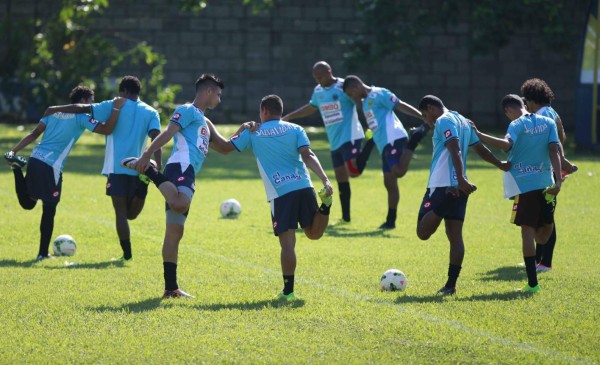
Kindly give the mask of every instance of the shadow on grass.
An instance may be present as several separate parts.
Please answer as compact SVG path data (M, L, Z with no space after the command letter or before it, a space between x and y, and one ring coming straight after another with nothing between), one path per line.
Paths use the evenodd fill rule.
M20 261L12 259L3 259L5 260L0 260L0 267L34 267L37 261L35 260Z
M521 281L526 279L525 269L521 267L511 266L505 266L507 267L502 267L491 270L482 275L481 280L486 281Z
M72 269L70 270L77 269L102 269L119 267L123 267L127 266L122 262L117 260L109 260L111 261L88 263L73 262L65 261L64 265L58 266L54 266L46 267L49 269Z
M231 303L224 303L202 304L191 306L191 308L203 311L239 310L246 311L255 311L273 308L298 308L304 306L305 302L302 300L284 301L280 300L261 300L263 301ZM175 299L150 298L139 302L125 304L121 306L102 306L88 309L99 312L118 312L139 313L158 309L171 307L176 304L188 303L194 299L175 298Z
M460 293L450 296L435 295L415 296L400 296L395 301L396 304L425 303L443 303L447 301L472 302L479 301L508 301L517 300L529 297L533 294L529 293L515 291L510 291L508 292L500 293L480 294L468 296L461 296Z
M375 236L387 237L386 230L377 229L370 231L357 232L344 225L329 225L325 232L327 234L331 236L338 237L377 237Z

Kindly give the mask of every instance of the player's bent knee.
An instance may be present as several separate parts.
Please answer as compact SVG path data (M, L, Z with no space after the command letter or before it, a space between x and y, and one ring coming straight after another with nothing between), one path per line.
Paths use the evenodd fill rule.
M305 231L305 236L311 240L316 240L320 239L323 235L323 232L314 232L306 230Z
M176 211L172 209L170 209L166 211L166 223L169 224L173 224L184 225L187 218L187 217L184 213L186 212L181 213Z

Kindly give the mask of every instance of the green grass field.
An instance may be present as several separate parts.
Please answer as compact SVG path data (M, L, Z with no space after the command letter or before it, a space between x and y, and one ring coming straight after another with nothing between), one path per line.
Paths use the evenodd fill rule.
M600 265L598 237L600 157L568 154L581 170L568 179L559 197L557 213L558 240L553 271L539 276L543 291L532 296L514 292L526 282L524 269L516 266L522 259L519 229L509 223L512 204L502 199L501 173L470 154L469 177L479 188L470 198L464 232L466 254L456 296L441 298L434 294L445 282L448 264L448 244L442 228L426 243L415 235L416 216L426 186L431 149L430 144L420 148L407 176L400 180L401 198L396 230L384 232L375 229L385 218L387 206L378 157L375 152L364 175L351 181L353 222L349 225L333 225L341 216L338 200L334 199L330 226L321 241L310 241L300 232L298 236L297 302L282 303L271 300L282 287L278 243L270 228L270 211L253 157L246 153L222 156L212 151L196 181L197 189L180 249L179 285L197 298L188 300L160 300L163 288L161 246L164 229L164 201L153 186L140 217L130 223L135 261L122 266L110 260L121 255L110 199L104 195L105 178L100 175L104 149L102 137L86 133L74 148L64 171L63 196L57 212L54 235L70 234L79 242L76 256L34 263L39 237L40 204L32 211L21 210L14 193L13 178L7 165L0 171L0 205L3 227L0 234L0 307L2 330L0 337L0 363L336 363L521 363L600 363L599 299ZM380 292L379 277L388 268L401 269L410 280L405 292ZM333 173L322 129L309 132L313 147L333 181ZM243 206L242 216L236 220L220 219L219 204L227 198L237 198ZM0 151L6 151L27 132L3 124L0 128ZM217 126L227 136L234 128Z

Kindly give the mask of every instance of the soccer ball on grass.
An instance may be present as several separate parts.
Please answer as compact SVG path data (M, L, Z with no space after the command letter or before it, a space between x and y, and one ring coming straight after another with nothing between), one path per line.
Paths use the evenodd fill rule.
M239 217L241 213L241 206L239 202L237 200L233 199L227 199L221 204L220 209L221 215L223 218L230 219L235 219Z
M398 290L401 291L405 289L407 284L407 279L403 272L399 270L395 269L390 269L385 272L381 277L380 282L381 289L387 291L394 291Z
M56 238L53 243L53 251L55 256L73 256L76 251L76 243L74 239L69 235L61 235Z

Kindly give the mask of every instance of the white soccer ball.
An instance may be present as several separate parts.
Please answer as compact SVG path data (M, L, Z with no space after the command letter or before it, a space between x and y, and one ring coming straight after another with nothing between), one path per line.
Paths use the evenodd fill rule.
M394 291L398 290L401 291L405 289L407 285L407 279L403 272L399 270L395 269L390 269L385 272L381 277L380 284L382 290L389 291Z
M74 239L69 235L60 235L54 240L53 245L53 251L55 256L73 256L76 251L76 243Z
M237 200L233 199L227 199L221 204L220 208L221 216L224 218L231 219L235 219L239 217L241 213L241 206L240 204Z

